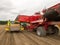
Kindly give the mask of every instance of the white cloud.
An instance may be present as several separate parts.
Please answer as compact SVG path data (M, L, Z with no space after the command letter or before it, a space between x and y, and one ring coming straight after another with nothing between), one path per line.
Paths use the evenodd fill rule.
M44 8L47 8L52 6L58 3L60 3L60 0L0 0L0 20L10 20L8 19L13 20L14 20L18 14L26 14L31 15L35 12L40 11Z

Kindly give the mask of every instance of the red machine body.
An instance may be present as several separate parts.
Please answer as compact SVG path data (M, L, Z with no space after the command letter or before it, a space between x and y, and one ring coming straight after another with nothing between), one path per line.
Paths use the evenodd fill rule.
M29 16L23 15L19 15L18 17L18 21L21 22L30 22L38 20L39 19L43 17L39 14L40 15L34 14L36 15Z
M43 13L45 13L43 15L39 13L35 13L34 15L30 16L20 15L17 17L19 22L23 23L25 26L25 29L32 31L35 29L37 33L37 35L42 36L44 36L48 33L52 33L57 34L59 32L57 28L55 26L56 24L60 24L60 8L60 3L58 4L57 4L49 8L44 11L43 9ZM58 20L57 18L59 18L59 20L59 21L54 21L57 20ZM50 19L51 19L51 20L50 21ZM27 25L25 25L25 24L26 24ZM56 17L56 16L57 16L57 17Z
M29 16L21 15L18 16L18 21L21 22L29 22Z

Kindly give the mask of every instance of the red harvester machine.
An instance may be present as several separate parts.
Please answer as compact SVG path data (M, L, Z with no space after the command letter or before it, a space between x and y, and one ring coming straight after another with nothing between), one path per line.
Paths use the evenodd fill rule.
M54 25L60 24L60 3L58 4L53 6L47 9L43 12L45 14L41 15L40 13L36 13L36 14L32 16L28 16L20 15L17 17L17 19L20 23L20 25L21 25L26 29L24 30L35 31L37 35L41 36L45 36L47 34L53 34L57 35L59 33L59 29Z

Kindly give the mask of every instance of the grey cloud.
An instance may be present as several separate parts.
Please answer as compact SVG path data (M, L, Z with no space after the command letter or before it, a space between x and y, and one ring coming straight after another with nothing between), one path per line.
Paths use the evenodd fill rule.
M20 14L24 14L31 15L38 11L40 11L44 9L44 8L48 8L58 3L60 3L60 0L0 0L0 20L6 20L10 19L11 20L15 20L16 16Z

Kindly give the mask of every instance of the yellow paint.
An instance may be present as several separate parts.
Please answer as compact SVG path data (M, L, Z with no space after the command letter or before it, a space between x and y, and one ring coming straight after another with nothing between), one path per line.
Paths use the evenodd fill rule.
M60 23L59 25L55 25L60 31Z
M11 30L9 28L5 28L6 32L7 31Z
M11 29L9 28L11 25L10 19L7 23L5 30L8 31Z
M60 27L60 23L58 26Z
M21 30L24 30L24 28L21 28Z
M24 30L24 27L22 26L20 26L20 30Z

